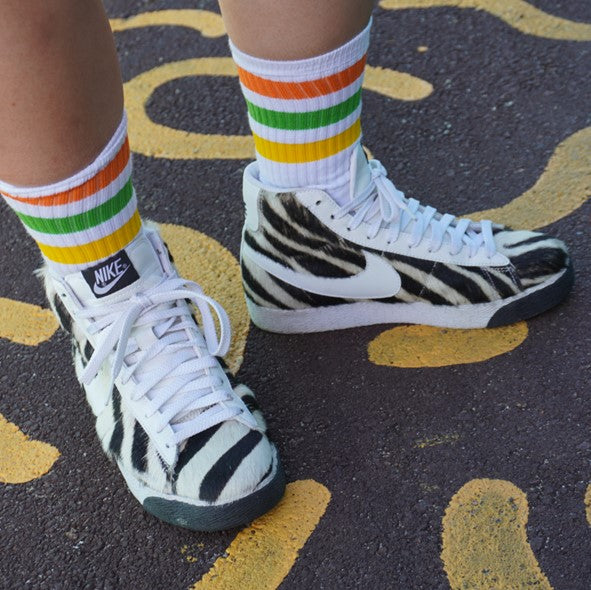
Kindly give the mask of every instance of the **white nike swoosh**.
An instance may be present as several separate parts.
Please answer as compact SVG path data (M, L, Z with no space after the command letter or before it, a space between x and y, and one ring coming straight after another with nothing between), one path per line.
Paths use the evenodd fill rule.
M293 286L317 294L332 297L351 299L376 299L390 297L396 295L401 287L401 281L399 273L384 258L369 252L364 252L366 263L365 269L359 273L350 277L340 278L319 277L314 275L300 273L274 261L254 250L247 244L243 242L242 247L243 255L250 259L268 273Z
M102 295L108 293L119 280L125 275L127 271L130 267L128 266L122 273L110 282L102 286L98 286L95 282L92 289L94 293L98 295Z

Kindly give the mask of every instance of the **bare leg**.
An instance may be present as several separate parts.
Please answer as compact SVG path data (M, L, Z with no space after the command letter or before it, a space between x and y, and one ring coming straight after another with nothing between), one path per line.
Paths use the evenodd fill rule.
M242 51L260 58L276 60L294 60L303 59L325 53L343 44L357 34L367 25L373 6L373 0L249 0L247 10L244 0L220 0L220 6L228 34L233 41Z
M70 176L92 161L113 134L122 116L123 100L121 78L112 34L100 0L3 0L2 5L2 27L0 34L0 177L3 181L18 185L34 185L47 184Z

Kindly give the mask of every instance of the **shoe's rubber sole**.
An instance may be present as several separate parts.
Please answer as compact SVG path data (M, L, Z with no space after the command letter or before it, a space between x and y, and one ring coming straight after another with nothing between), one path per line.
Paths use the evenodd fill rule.
M565 270L561 276L550 284L538 291L533 292L529 295L525 292L525 296L508 302L495 313L488 322L487 327L496 327L513 323L519 321L528 319L556 306L563 301L572 289L574 282L574 271L571 263Z
M130 490L141 503L144 509L154 516L167 523L197 531L210 532L230 529L247 524L266 513L278 503L284 495L285 487L285 476L278 458L275 472L270 474L266 482L254 492L244 497L225 504L215 505L193 501L189 499L157 492L143 484L120 468Z
M453 306L445 306L422 303L382 303L378 301L363 301L332 306L290 310L275 309L259 306L247 298L247 306L253 323L263 330L280 333L308 333L335 330L377 324L419 324L453 328L475 328L496 327L531 318L557 305L569 294L574 281L574 272L571 265L551 279L510 298L488 303Z

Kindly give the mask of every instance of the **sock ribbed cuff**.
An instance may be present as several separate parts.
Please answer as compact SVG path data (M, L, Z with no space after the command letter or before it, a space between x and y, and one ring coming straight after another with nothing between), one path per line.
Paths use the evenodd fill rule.
M124 113L120 124L110 141L90 165L67 179L46 186L22 187L0 183L0 192L9 206L13 209L29 233L35 240L48 264L58 273L65 274L86 268L108 258L129 244L141 230L141 222L137 208L137 200L131 180L132 163L127 136L127 120Z
M0 180L0 193L5 193L25 198L58 194L72 189L82 184L92 178L98 172L109 164L113 158L113 154L117 153L123 144L127 137L127 116L125 111L124 111L120 122L114 134L107 144L96 158L86 167L69 178L45 186L29 187L18 186L9 184Z
M241 51L230 39L229 44L233 59L239 67L263 77L275 80L303 81L312 79L318 75L323 77L337 72L348 67L360 59L358 57L365 55L368 49L370 32L373 20L371 18L366 27L353 38L341 46L322 55L300 60L268 60L252 56Z
M325 54L308 59L289 61L265 60L248 55L241 51L230 41L231 50L238 69L241 86L248 110L249 122L253 136L261 181L276 188L299 187L317 187L325 189L339 202L343 202L348 194L346 183L351 154L361 140L361 89L371 26L371 21L362 32L343 45Z

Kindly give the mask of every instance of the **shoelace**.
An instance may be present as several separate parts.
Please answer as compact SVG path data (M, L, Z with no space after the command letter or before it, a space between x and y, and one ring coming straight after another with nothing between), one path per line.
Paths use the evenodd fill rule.
M375 159L369 161L372 180L364 191L355 198L354 193L356 170L355 153L351 162L351 179L350 183L351 201L340 209L335 218L341 218L351 214L349 229L356 229L363 222L373 221L369 228L367 239L373 239L384 226L389 229L388 243L396 241L401 233L413 221L410 247L418 246L430 228L430 252L436 252L442 247L445 236L449 236L450 254L457 255L465 245L470 249L469 258L473 257L481 247L485 247L488 259L495 255L496 249L492 229L492 221L486 220L477 223L467 219L458 219L450 214L440 214L432 206L422 206L418 200L406 198L387 177L387 172L381 163Z
M178 278L166 278L161 283L125 301L101 308L83 310L80 315L93 321L89 329L93 333L106 331L81 376L81 381L86 385L95 378L105 360L113 353L111 377L111 387L119 375L123 385L135 376L137 384L133 400L147 396L151 403L152 412L147 418L159 413L157 432L170 424L175 434L176 443L180 444L191 436L241 413L243 409L237 402L233 392L229 391L219 373L218 362L214 357L226 355L230 344L231 330L228 316L220 304L204 294L201 288L195 283ZM131 337L132 330L143 326L151 327L156 340L143 351ZM196 326L187 301L194 302L201 315L202 337ZM156 368L147 366L150 360L166 354L165 362L158 363ZM214 310L220 325L219 340L210 307Z

